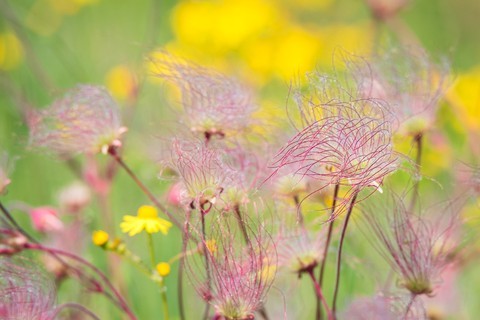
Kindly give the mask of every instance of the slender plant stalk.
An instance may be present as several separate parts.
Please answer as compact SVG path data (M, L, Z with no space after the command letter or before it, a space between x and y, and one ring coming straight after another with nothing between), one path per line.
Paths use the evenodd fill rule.
M208 255L209 255L208 249L205 244L206 242L206 230L205 219L205 215L202 211L201 214L201 218L202 236L203 246L205 259L205 263L207 279L207 287L210 292L211 288L211 284L210 271L209 259ZM203 316L203 320L207 320L210 309L210 304L208 301Z
M414 137L414 142L416 145L417 152L416 155L416 164L417 176L420 176L421 172L422 151L423 143L423 135L420 133ZM416 180L413 187L413 191L412 198L410 203L409 210L411 211L414 209L416 202L418 198L419 184L420 181L417 178Z
M169 318L169 314L168 301L167 297L164 283L163 278L159 283L160 286L162 303L164 314L164 320L168 320ZM149 249L149 253L150 257L152 270L155 270L156 262L155 251L153 239L152 235L149 233L147 233L147 245Z
M117 153L114 148L110 148L109 153L116 161L126 172L139 187L155 205L158 208L165 214L168 216L168 217L175 225L181 229L181 225L177 219L167 210L153 194L139 179L136 175L123 160Z
M111 291L115 297L116 301L115 301L118 305L128 316L131 320L135 320L137 319L122 296L115 288L106 276L99 269L89 262L71 253L61 250L43 246L43 245L31 243L24 244L25 249L29 250L33 250L45 252L50 254L63 256L78 262L92 270L96 274L100 277L100 278L106 285ZM103 289L102 294L108 294Z
M94 313L83 306L75 303L66 303L61 305L57 308L52 316L54 319L61 312L66 309L75 309L87 315L91 318L95 320L101 320Z
M406 320L408 320L408 315L412 307L417 295L413 294L412 294L411 298L406 308L406 310L404 318Z
M333 218L335 213L336 203L340 187L338 183L335 186L333 195L332 206L331 210L330 219L325 246L323 254L319 273L318 282L321 289L323 285L323 280L326 263L328 255L328 251L331 240L333 230L334 222ZM322 311L321 306L320 299L317 299L316 308L316 319L318 320L322 319Z
M313 268L312 270L309 270L308 273L314 285L315 291L319 300L322 302L327 313L327 316L329 320L332 320L333 318L331 311L329 308L324 296L322 292L321 286L320 286L315 277L313 272Z
M349 220L358 194L357 191L353 196L346 216L341 235L340 240L338 253L337 257L336 276L335 286L333 298L332 307L333 319L336 319L336 306L339 288L341 268L341 262L343 245Z

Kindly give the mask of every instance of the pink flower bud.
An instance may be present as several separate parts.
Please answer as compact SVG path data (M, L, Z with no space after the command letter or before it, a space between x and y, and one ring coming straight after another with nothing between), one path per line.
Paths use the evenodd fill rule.
M42 232L58 231L64 228L63 222L59 218L56 210L52 208L48 207L37 207L39 208L34 208L29 211L32 220L32 224L35 230Z

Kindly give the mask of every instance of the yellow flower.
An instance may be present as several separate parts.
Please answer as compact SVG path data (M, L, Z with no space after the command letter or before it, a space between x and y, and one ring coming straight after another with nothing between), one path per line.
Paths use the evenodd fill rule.
M92 242L97 246L103 246L108 242L109 238L109 234L106 232L102 230L96 230L98 231L94 231L92 235Z
M170 274L171 268L169 263L165 262L161 262L157 264L156 269L158 273L161 277L165 277Z
M158 213L156 208L148 205L144 205L139 208L137 212L137 216L133 216L127 215L123 217L123 221L120 225L122 232L127 233L131 236L133 236L145 230L149 234L160 232L159 231L166 235L168 231L172 225L172 223L168 221L158 217Z

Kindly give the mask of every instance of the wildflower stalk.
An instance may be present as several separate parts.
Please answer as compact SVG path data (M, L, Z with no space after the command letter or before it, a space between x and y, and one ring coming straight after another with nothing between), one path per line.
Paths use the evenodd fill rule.
M210 273L209 256L208 258L209 253L208 249L206 245L206 232L205 217L205 213L201 211L201 217L202 239L205 258L205 264L207 280L207 288L210 294L211 288L211 278ZM203 320L207 320L209 312L210 308L210 304L208 301L203 316Z
M307 271L314 285L315 289L315 291L319 300L321 301L324 306L325 310L326 310L328 319L330 320L334 319L323 294L322 291L321 287L319 283L316 279L313 272L313 269L311 269Z
M406 320L408 319L408 315L410 311L417 296L416 294L412 294L411 297L411 298L406 308L406 310L404 318Z
M333 217L335 212L336 204L337 199L339 191L339 184L337 183L334 189L332 205L329 224L325 246L323 254L322 261L320 268L318 282L320 289L323 285L323 280L325 267L328 254L328 250L332 235L334 223ZM320 299L317 299L316 307L316 319L318 320L322 319L322 311L320 301Z
M178 227L181 228L181 225L175 217L166 209L146 186L141 182L137 176L123 160L118 154L115 148L112 147L107 151L125 171L145 194L155 205L158 208L165 214L167 215L170 220Z
M8 223L12 225L15 229L32 242L37 243L39 242L37 241L30 236L16 221L12 216L7 208L3 205L1 201L0 202L0 209L5 217L8 221Z
M188 255L183 255L180 259L178 274L177 288L177 292L179 311L179 315L181 320L185 319L184 301L183 296L183 284L185 265L185 257ZM182 238L183 243L182 244L182 253L186 252L188 243L188 228L191 214L191 210L186 210L186 216L183 229ZM174 256L171 261L175 258Z
M339 287L340 279L341 265L341 261L343 245L348 224L358 193L357 191L353 196L347 213L345 219L341 234L338 252L337 258L336 275L335 285L334 290L332 306L333 319L336 319L336 305Z
M248 235L244 220L242 219L239 205L237 203L234 208L234 212L236 216L243 236L246 244L248 245L250 253L253 249L252 244ZM262 318L266 320L269 320L268 314L266 310L264 305L262 305L259 309L258 311ZM297 200L298 202L298 197ZM303 223L303 218L302 221Z
M418 197L419 183L419 179L421 172L422 149L423 143L423 137L422 133L418 133L414 138L414 142L416 145L416 165L417 175L415 183L413 187L413 192L412 199L410 205L410 211L412 211L414 207Z
M158 282L160 287L161 293L162 304L164 313L164 320L168 320L169 316L168 301L166 293L166 289L163 278L161 278ZM149 253L152 267L152 270L155 270L156 262L155 251L154 246L153 239L151 234L147 232L147 245L149 249Z

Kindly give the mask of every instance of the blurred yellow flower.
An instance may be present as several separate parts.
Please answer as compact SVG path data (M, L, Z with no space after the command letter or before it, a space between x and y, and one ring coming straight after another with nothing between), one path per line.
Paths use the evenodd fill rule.
M107 87L114 97L120 100L124 100L131 99L135 94L137 87L137 83L135 75L133 71L128 67L124 65L119 65L114 67L107 73L105 82Z
M171 267L169 263L165 262L161 262L157 264L156 269L158 273L161 277L165 277L169 275L171 271Z
M106 232L102 230L97 230L92 233L92 242L97 246L103 246L108 242L109 238L109 234Z
M215 239L210 239L205 241L205 246L210 253L210 254L214 254L217 250L217 244Z
M14 33L8 32L0 34L0 70L10 70L18 66L21 61L23 57L23 49L20 42Z
M120 225L122 232L127 233L131 236L133 236L145 230L149 234L160 232L166 235L171 227L172 223L164 219L158 217L158 212L156 208L148 205L144 205L139 208L137 212L137 216L133 216L127 215L123 217L123 221Z
M480 133L480 65L475 68L467 73L461 74L457 79L456 83L449 91L447 95L456 108L461 118L468 128Z

